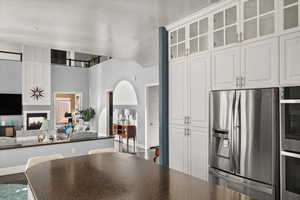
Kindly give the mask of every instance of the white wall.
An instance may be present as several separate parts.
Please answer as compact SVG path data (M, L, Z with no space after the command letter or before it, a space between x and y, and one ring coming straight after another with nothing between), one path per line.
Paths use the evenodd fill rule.
M138 104L137 108L138 116L138 127L137 134L138 144L143 145L145 140L145 85L150 84L158 83L158 66L153 66L144 68L133 60L121 59L114 59L101 63L91 68L90 69L90 74L89 78L90 84L90 104L96 111L96 116L93 124L97 129L98 123L98 119L101 112L105 107L105 95L106 91L110 89L114 89L118 83L123 80L129 81L133 86L136 92L137 96Z
M17 93L21 94L22 92L22 62L0 60L0 93Z

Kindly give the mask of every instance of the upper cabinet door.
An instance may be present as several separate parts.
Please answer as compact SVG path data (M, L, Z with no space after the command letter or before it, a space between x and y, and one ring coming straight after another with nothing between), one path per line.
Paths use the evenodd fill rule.
M169 37L169 56L170 60L175 60L173 59L180 58L186 56L186 30L185 26L182 27L177 29L170 32Z
M189 23L189 54L192 55L199 52L204 52L209 50L209 19L210 18L206 17L191 23L190 25Z
M190 56L190 60L188 76L188 80L189 96L188 101L189 109L190 123L192 126L203 127L208 127L208 106L209 108L208 99L209 97L208 92L210 88L210 54L208 53L206 54Z
M296 32L298 33L294 33L283 36L280 39L280 58L281 62L280 67L280 85L284 86L287 85L299 85L300 83L300 66L299 68L300 58L299 54L300 50L300 32Z
M187 86L187 79L186 81L187 73L187 59L186 57L182 59L178 59L172 62L170 62L169 71L169 109L170 113L169 116L170 124L174 124L183 125L185 122L185 116L187 116L187 97L188 93Z
M275 87L279 86L279 61L278 54L279 56L278 38L273 38L250 43L246 45L242 45L242 79L241 81L242 87L251 88Z
M216 48L228 46L235 44L239 42L238 39L239 28L238 23L239 9L238 4L234 4L224 9L220 10L213 14L213 47Z
M276 7L275 0L242 0L242 16L241 14L242 20L241 19L242 24L242 28L241 41L245 41L274 34L276 31Z
M240 47L233 47L231 48L230 48L213 52L212 59L212 89L233 89L238 88L240 84L239 80L240 76Z
M297 29L299 28L299 0L280 0L280 27L281 31L285 31Z

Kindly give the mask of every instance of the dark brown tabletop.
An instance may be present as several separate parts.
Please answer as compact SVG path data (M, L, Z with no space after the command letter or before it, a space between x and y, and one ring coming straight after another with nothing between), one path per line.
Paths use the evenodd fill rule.
M26 177L36 200L96 200L100 199L107 200L250 200L250 198L237 192L235 192L220 186L210 185L206 182L190 176L162 166L156 165L149 161L144 160L133 155L121 153L105 153L101 154L90 155L46 162L35 166L26 171Z

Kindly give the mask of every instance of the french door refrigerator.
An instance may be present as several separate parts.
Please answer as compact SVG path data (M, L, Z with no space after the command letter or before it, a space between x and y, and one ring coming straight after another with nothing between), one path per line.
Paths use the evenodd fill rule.
M279 196L279 113L279 96L277 88L270 88L266 89L233 90L227 91L212 91L210 94L210 110L209 163L210 167L209 172L209 180L211 183L223 185L234 190L248 195L258 200L277 200Z

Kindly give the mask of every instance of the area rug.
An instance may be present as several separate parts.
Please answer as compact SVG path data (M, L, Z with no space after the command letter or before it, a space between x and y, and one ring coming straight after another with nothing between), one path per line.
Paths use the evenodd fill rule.
M27 185L19 184L0 184L0 199L3 200L27 200Z

